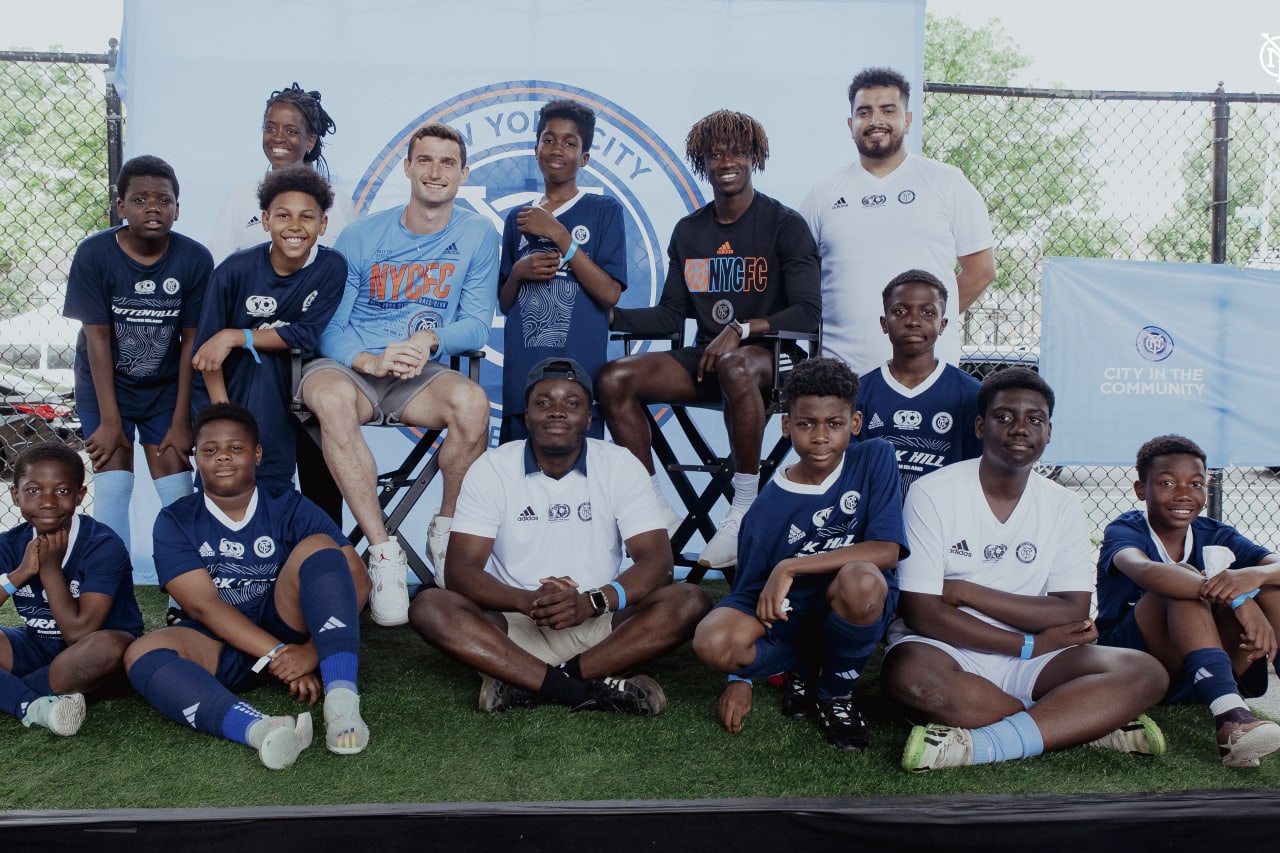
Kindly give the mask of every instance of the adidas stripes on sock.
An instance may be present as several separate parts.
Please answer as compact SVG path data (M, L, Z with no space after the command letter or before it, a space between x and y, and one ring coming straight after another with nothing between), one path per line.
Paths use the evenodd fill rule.
M226 738L250 745L247 736L247 727L263 715L239 700L210 673L194 662L182 658L173 649L156 649L141 656L127 672L131 684L146 700L170 719L209 734Z
M822 670L817 682L817 697L821 702L835 697L850 695L855 681L876 649L880 637L881 627L879 621L868 625L862 625L850 622L831 611L823 622L823 643L825 647L825 658Z
M344 553L334 548L324 548L305 558L299 570L299 602L305 624L316 646L321 676L326 693L338 686L357 692L356 681L358 667L359 627L355 588Z
M25 714L27 705L46 694L36 692L22 679L0 668L0 709L20 720Z

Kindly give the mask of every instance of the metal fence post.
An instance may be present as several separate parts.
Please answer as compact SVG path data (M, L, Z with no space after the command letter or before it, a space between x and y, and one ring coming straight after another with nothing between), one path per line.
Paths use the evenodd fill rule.
M122 163L123 133L123 121L121 100L114 85L114 80L118 57L118 40L111 37L107 54L107 66L105 70L106 86L106 119L109 198L109 215L113 227L122 224L116 203L118 194L116 182Z
M1228 195L1228 148L1230 113L1230 105L1226 99L1223 82L1220 81L1216 89L1213 116L1211 229L1211 262L1215 264L1225 263L1227 255ZM1207 501L1207 516L1221 521L1223 512L1223 470L1218 468L1209 469L1209 479Z

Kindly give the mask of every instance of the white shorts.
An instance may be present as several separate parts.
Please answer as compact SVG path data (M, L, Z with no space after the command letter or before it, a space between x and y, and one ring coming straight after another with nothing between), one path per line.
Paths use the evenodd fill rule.
M508 637L518 646L549 665L558 665L597 645L612 633L612 612L596 617L590 617L579 625L562 629L540 626L527 616L517 612L505 612Z
M1032 698L1037 680L1046 665L1065 649L1059 649L1027 660L1002 654L988 653L955 647L938 640L917 634L895 634L891 632L889 650L903 643L916 642L932 646L945 652L956 661L964 672L980 676L997 686L1000 690L1022 702L1027 709L1035 703Z

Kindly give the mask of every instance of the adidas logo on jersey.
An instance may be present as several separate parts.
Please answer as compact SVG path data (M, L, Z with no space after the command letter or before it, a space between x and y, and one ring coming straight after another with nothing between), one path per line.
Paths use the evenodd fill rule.
M873 413L871 419L867 425L868 430L869 429L883 428L884 422L877 413Z
M214 551L207 541L203 542L198 550L199 555L206 558L214 556Z
M34 598L35 594L29 585L25 585L18 588L14 595L16 597L27 597Z
M244 228L249 229L256 227L261 228L261 221L260 216L255 214L246 221Z
M950 547L949 552L955 554L966 557L971 557L972 555L966 540L962 540Z
M528 246L528 240L525 235L521 234L521 236L517 246L517 250L522 250Z
M735 253L728 241L725 241L716 251L716 255L731 255Z
M441 252L442 256L453 256L458 257L460 253L455 243L451 243Z
M846 208L848 205L844 197L842 195L832 206L833 210L837 209Z
M791 524L788 536L788 544L794 544L805 537L805 533L794 524Z
M322 626L317 633L322 633L328 630L348 627L346 626L347 625L335 617L330 616Z
M533 511L531 506L527 506L519 515L517 519L519 521L537 521L539 516Z
M188 723L194 728L196 727L196 713L201 703L198 702L183 709L183 714Z

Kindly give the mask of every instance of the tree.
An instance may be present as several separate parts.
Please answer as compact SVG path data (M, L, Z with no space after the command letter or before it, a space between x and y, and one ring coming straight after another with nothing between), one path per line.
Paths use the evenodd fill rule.
M99 67L60 63L0 62L0 317L11 317L53 297L50 282L60 288L74 250L84 235L108 226L109 189L103 84Z
M1102 161L1092 140L1093 129L1084 121L1074 101L930 93L923 100L923 148L926 155L959 167L986 198L996 241L997 278L994 287L1038 292L1040 260L1047 255L1102 257L1128 253L1129 238L1121 223L1100 213L1097 190L1101 184L1096 163ZM927 81L1010 87L1016 72L1030 65L1030 58L1020 53L995 18L976 30L955 19L926 16L925 77Z

